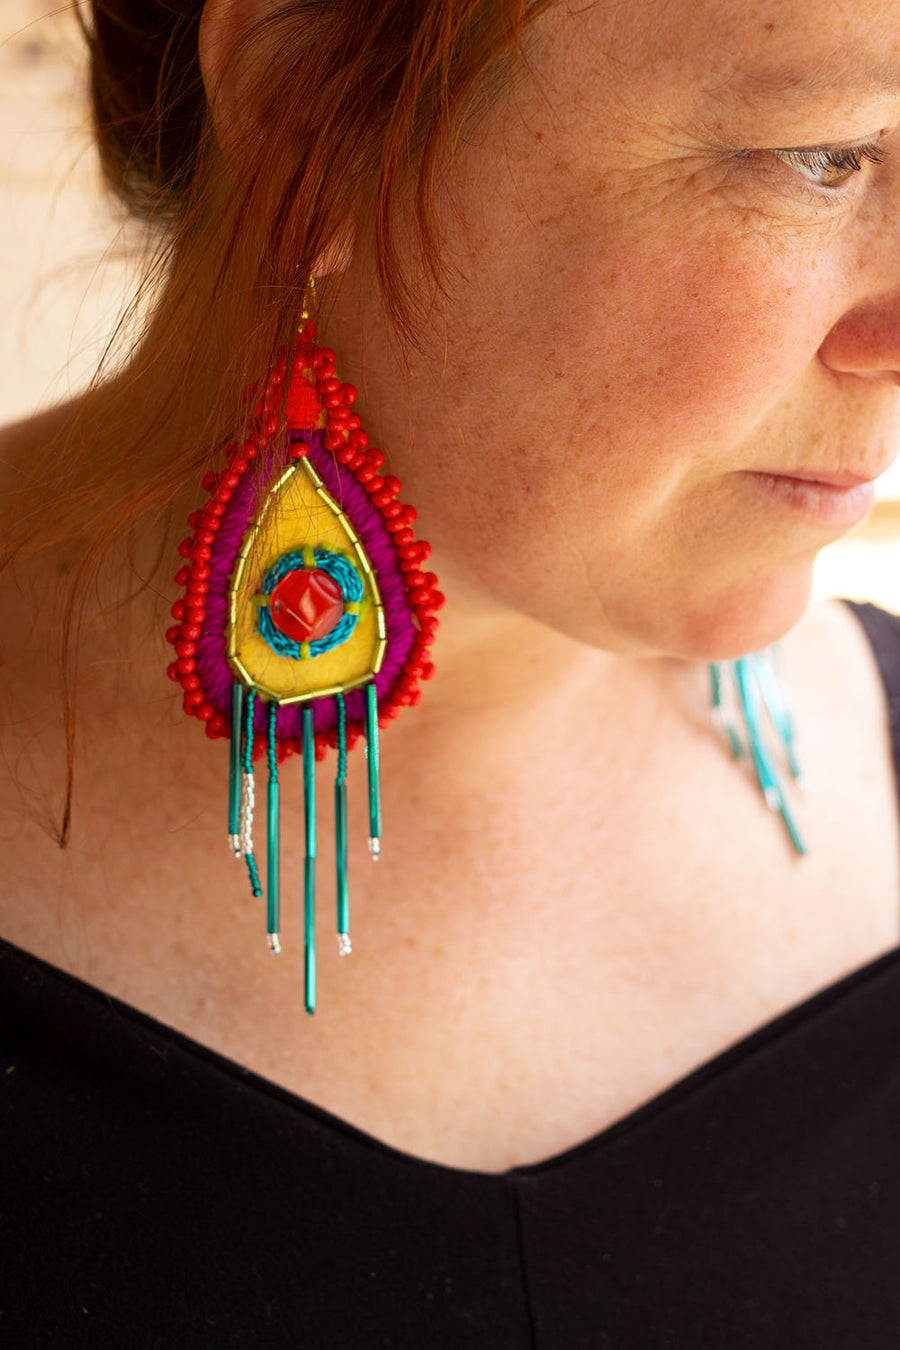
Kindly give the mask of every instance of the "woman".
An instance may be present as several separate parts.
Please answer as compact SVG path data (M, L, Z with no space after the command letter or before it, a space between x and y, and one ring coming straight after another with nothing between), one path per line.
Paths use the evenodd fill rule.
M898 835L892 713L900 687L899 622L873 607L807 603L815 553L862 519L897 443L900 3L704 0L669 4L331 3L94 0L94 92L101 150L111 181L173 240L165 282L129 364L77 404L8 431L4 447L20 547L6 587L7 682L3 988L10 1109L8 1206L21 1231L6 1318L16 1344L476 1347L886 1347L900 1323L896 1072ZM264 380L314 304L315 338L358 392L354 413L414 505L445 600L425 699L392 722L380 743L385 851L376 868L365 857L366 758L347 757L354 952L347 961L320 937L317 1015L305 1016L300 765L282 764L282 954L274 960L221 833L228 744L204 740L160 680L174 586L154 578L199 500L195 481L250 441ZM781 775L795 841L709 717L709 668L778 644L806 785L801 798ZM285 428L308 425L281 386L259 457L261 495L285 460ZM68 632L73 780L68 794L57 653ZM320 889L335 860L320 839Z

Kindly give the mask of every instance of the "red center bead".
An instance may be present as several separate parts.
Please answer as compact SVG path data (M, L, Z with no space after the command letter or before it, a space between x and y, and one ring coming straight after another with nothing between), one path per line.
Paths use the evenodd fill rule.
M299 569L290 572L277 584L270 596L270 612L274 624L285 636L298 643L319 640L331 633L342 617L344 601L341 589L331 576L320 570Z

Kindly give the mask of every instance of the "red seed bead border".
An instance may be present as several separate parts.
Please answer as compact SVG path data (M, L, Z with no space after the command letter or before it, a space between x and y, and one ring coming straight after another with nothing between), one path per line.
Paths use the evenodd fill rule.
M418 629L408 658L389 693L379 700L379 726L385 728L404 706L418 705L422 697L421 681L431 680L435 670L429 655L439 624L437 613L446 603L435 574L421 569L432 553L430 543L415 538L416 509L399 503L400 481L392 475L380 475L386 457L380 449L370 448L358 416L349 411L358 397L355 387L336 379L334 351L316 345L312 323L302 330L294 360L284 424L280 418L286 365L277 366L256 409L257 427L242 444L230 444L223 473L206 473L201 484L209 499L187 518L193 534L180 542L179 552L184 561L174 578L185 594L172 605L173 626L166 631L167 640L174 648L175 658L168 667L169 678L182 686L184 711L204 723L207 736L213 739L229 735L230 718L213 707L196 672L195 653L205 620L210 560L219 526L232 494L254 459L274 438L281 427L324 430L324 445L367 492L373 505L379 510L391 539ZM320 761L337 742L337 727L316 734L316 759ZM278 762L301 750L302 738L278 737ZM351 750L363 734L363 722L347 722L346 747ZM253 759L265 754L265 736L254 736ZM308 447L299 441L290 446L292 459L306 456Z

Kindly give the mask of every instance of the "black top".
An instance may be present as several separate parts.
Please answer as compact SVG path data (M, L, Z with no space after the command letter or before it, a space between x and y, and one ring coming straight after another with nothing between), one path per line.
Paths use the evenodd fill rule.
M258 1347L267 1350L716 1350L885 1350L900 1343L900 949L883 956L770 1022L591 1140L545 1163L491 1176L426 1163L394 1150L97 990L9 946L0 945L0 1036L5 1102L0 1171L0 1342L18 1350ZM854 607L874 646L888 692L895 763L900 765L900 619L868 605Z

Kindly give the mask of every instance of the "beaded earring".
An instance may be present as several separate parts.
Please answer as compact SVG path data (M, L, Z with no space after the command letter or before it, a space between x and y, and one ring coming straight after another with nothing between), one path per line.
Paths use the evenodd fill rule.
M185 592L171 610L176 623L166 634L176 653L167 673L182 686L184 711L204 722L209 738L230 737L228 832L233 853L245 863L253 897L263 897L254 839L255 791L254 762L264 758L268 771L266 798L266 911L269 948L280 951L279 766L296 751L302 756L305 850L304 875L305 1007L312 1014L316 1004L315 898L316 894L316 765L332 747L337 753L334 799L338 949L350 952L346 754L364 736L368 770L369 851L376 860L382 849L378 729L421 698L420 683L435 673L429 655L444 600L433 573L421 570L432 548L414 535L415 509L396 500L402 485L393 475L381 476L384 453L371 447L352 408L357 390L336 378L334 353L316 343L313 322L303 326L291 367L274 370L256 410L255 425L243 443L229 446L224 471L202 479L209 499L188 518L193 533L179 545L184 562L175 579ZM285 464L259 501L249 466L263 455Z
M779 655L777 646L730 661L709 663L712 719L726 735L733 758L744 758L745 748L735 722L732 707L743 720L754 773L769 808L780 815L795 851L802 856L807 850L792 813L763 733L763 714L767 718L781 746L791 776L802 790L802 776L795 749L795 729L780 686L776 666Z

